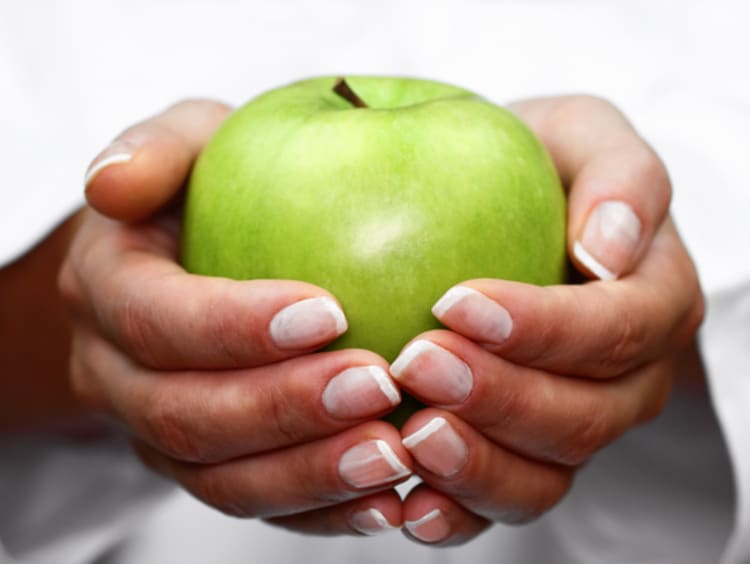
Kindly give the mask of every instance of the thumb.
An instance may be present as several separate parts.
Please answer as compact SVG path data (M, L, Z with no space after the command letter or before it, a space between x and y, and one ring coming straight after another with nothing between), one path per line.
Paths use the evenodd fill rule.
M161 113L126 130L96 157L88 168L85 178L86 196L88 203L99 212L113 219L134 222L147 218L172 201L184 186L195 158L218 126L230 112L230 108L222 103L205 100L192 100L178 103Z
M593 278L608 279L618 278L633 270L648 249L658 228L667 216L672 190L667 172L659 157L638 134L620 111L607 101L589 96L568 96L555 98L528 100L512 104L511 108L535 131L550 152L568 192L568 242L569 254L579 270Z

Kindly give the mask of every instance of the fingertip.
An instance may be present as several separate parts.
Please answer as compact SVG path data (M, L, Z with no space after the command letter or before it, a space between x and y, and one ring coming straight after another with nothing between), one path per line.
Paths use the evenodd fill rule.
M432 309L432 313L446 326L478 342L494 345L502 344L511 334L513 327L513 319L509 311L497 301L473 287L462 284L450 288L436 303Z
M126 130L96 157L85 174L84 181L86 198L91 206L104 215L116 220L135 222L146 218L173 202L185 184L195 159L215 130L231 110L226 104L210 100L185 100L172 106L161 113Z
M449 420L441 414L431 414L428 418L417 423L416 419L422 419L421 414L414 416L404 427L403 431L406 435L402 440L402 444L408 449L411 455L420 466L443 480L450 480L458 476L467 465L469 458L469 448L464 437L460 435Z
M411 536L422 542L430 544L440 542L446 540L451 532L451 528L444 512L440 508L435 508L414 519L404 521L404 529Z
M192 158L189 149L183 141L170 132L152 124L143 124L123 134L94 159L85 176L85 194L89 205L107 217L121 221L134 222L147 218L172 201L182 188L188 176Z
M597 203L589 213L579 231L575 236L572 247L572 258L580 269L601 280L613 280L625 274L634 266L642 240L643 232L643 222L632 206L624 200L611 199Z
M300 300L286 306L275 314L269 325L269 332L272 340L276 347L285 350L305 349L322 345L336 338L348 330L348 323L343 310L335 300L326 296L319 296Z
M601 149L590 157L575 179L570 193L568 231L570 256L580 271L594 279L607 280L619 279L633 271L649 247L658 228L668 215L672 190L668 173L660 158L640 137L630 134L625 141L613 148Z
M403 532L409 538L423 544L447 546L461 545L486 530L490 524L488 520L467 510L445 495L433 489L425 484L421 484L409 493L403 504Z
M384 437L376 438L365 437L360 441L348 447L339 458L337 466L337 472L340 480L349 488L356 490L363 490L393 485L401 482L412 475L411 460L405 449L398 441L388 440Z
M116 140L111 145L106 148L93 160L85 174L84 182L87 192L99 172L112 165L130 161L133 157L136 148L134 144L123 140Z
M368 536L373 536L378 535L396 530L400 528L402 521L400 514L396 516L394 511L390 511L385 508L373 507L359 508L352 512L349 518L349 523L351 527L355 532Z

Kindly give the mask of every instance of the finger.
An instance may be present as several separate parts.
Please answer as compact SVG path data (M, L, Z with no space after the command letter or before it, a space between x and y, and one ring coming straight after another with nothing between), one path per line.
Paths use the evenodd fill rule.
M298 444L334 434L367 419L385 415L400 401L399 393L388 376L386 363L383 359L367 351L346 350L303 357L250 370L229 370L218 372L183 372L161 373L145 370L132 363L104 340L82 329L77 335L74 347L73 383L77 393L86 403L123 421L140 439L173 458L186 461L212 463Z
M403 443L412 455L416 472L432 488L443 493L471 512L488 520L513 524L527 522L538 517L557 503L569 489L574 472L573 468L541 463L523 457L495 444L462 420L445 411L429 408L416 413L402 427ZM405 519L407 523L413 519L407 503L405 507Z
M409 492L403 503L404 526L403 530L407 537L419 542L433 545L448 546L460 545L472 539L487 529L491 524L488 520L469 511L444 494L423 483Z
M138 221L150 216L172 200L185 183L197 154L229 112L230 108L218 102L203 100L192 100L178 103L165 111L126 130L94 159L87 172L85 180L87 199L90 205L101 213L115 219L127 221Z
M271 524L297 532L316 535L343 535L372 536L393 531L399 529L402 523L402 506L400 496L393 490L388 490L351 501L325 508L267 520Z
M94 216L74 250L61 281L61 290L77 308L79 315L93 318L109 338L144 365L159 369L248 367L272 362L311 351L333 340L348 329L345 315L332 295L317 287L303 282L266 280L240 281L187 274L168 254L172 239L157 229L146 226L112 228L110 220Z
M636 272L616 283L600 282L581 285L556 286L543 288L505 281L487 279L468 281L450 290L435 305L433 312L447 327L484 345L489 350L513 362L558 373L600 378L617 376L658 357L681 344L694 333L703 316L703 303L698 281L692 263L671 223L666 222L654 240L651 250Z
M569 191L568 236L570 255L578 268L595 278L613 279L630 272L648 248L657 229L667 214L671 195L671 187L666 168L653 150L637 133L620 111L607 101L589 96L571 96L551 99L531 100L515 104L511 107L528 123L549 150Z
M209 466L176 461L141 443L137 443L137 451L145 463L154 470L174 479L199 499L227 514L239 517L279 517L330 506L389 489L410 476L410 457L400 442L400 436L395 428L381 421L376 421L361 425L330 438L268 453Z
M391 368L402 388L425 403L439 406L464 420L492 441L527 457L557 464L577 466L632 427L651 418L661 411L668 397L671 379L671 364L667 360L644 366L633 373L616 379L601 381L564 377L510 363L454 333L443 331L435 331L423 335L408 346Z

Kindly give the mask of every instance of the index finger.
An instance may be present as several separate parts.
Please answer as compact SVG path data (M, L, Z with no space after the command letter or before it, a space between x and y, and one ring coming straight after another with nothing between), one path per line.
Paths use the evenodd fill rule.
M320 288L303 282L282 280L258 280L242 281L188 274L171 257L173 239L153 224L123 225L90 212L86 222L80 231L60 276L60 290L80 316L91 320L114 342L144 365L159 369L252 367L303 354L324 345L347 330L347 321L341 307L331 294Z
M482 344L489 350L514 363L567 375L601 378L617 376L658 356L691 338L703 316L703 301L692 264L671 222L666 222L654 240L652 249L635 273L618 282L594 282L582 285L539 287L507 281L486 279L469 281L450 289L432 310L446 326Z

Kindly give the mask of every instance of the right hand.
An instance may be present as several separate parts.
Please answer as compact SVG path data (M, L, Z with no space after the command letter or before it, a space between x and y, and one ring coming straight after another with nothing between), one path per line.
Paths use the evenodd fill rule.
M384 359L363 349L314 353L347 329L344 314L333 296L307 283L275 280L238 281L187 274L178 264L180 194L196 156L229 109L211 101L182 102L161 114L127 130L93 162L87 179L88 208L60 275L60 289L74 312L75 327L71 369L74 390L85 403L118 419L133 434L137 452L149 467L176 480L195 496L223 512L236 516L265 518L278 525L318 534L350 534L375 531L402 525L401 501L392 487L411 473L411 460L396 428L378 419L400 401Z

